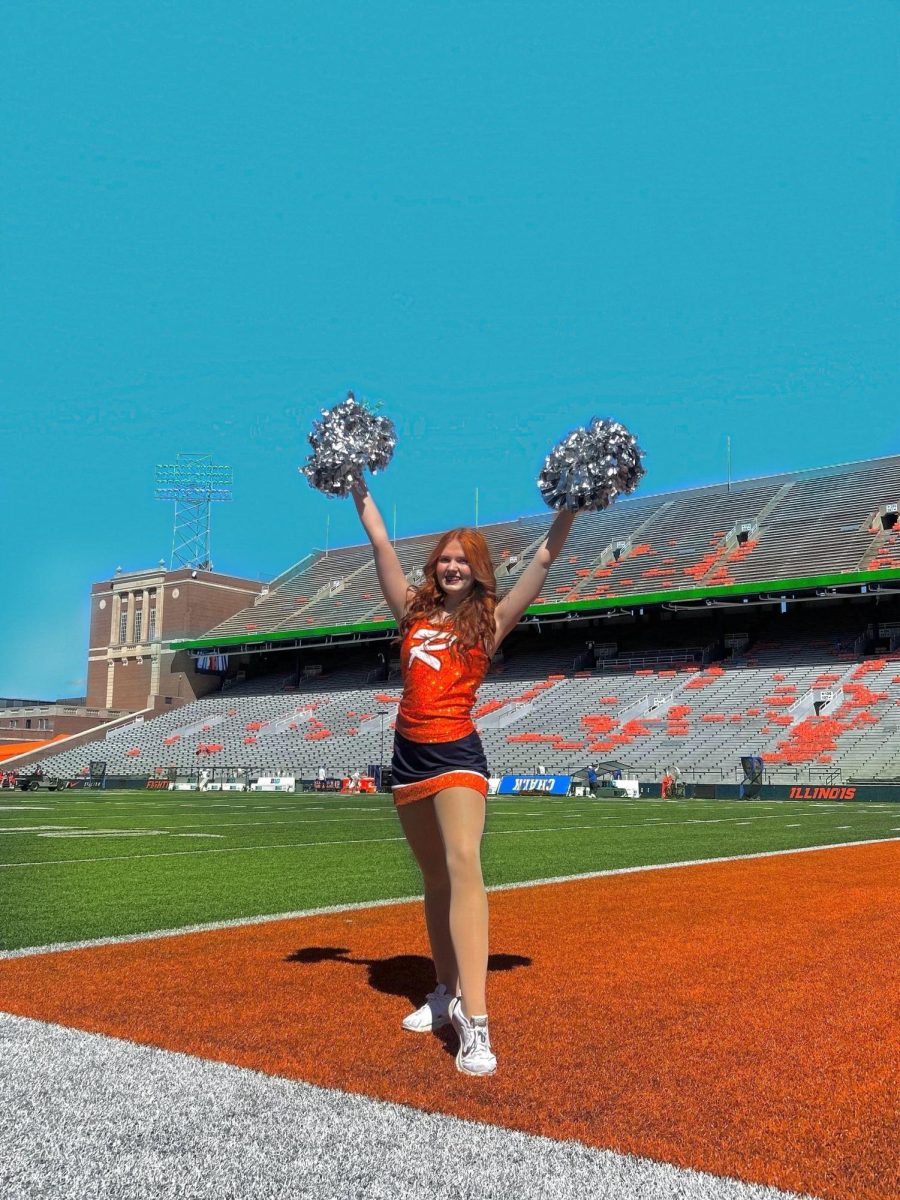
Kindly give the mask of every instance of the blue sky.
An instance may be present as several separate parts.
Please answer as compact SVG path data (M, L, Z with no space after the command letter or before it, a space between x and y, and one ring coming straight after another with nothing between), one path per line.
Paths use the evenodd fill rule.
M327 515L332 546L359 538L350 505L318 496L297 475L312 417L353 388L395 418L401 438L393 464L373 489L403 535L471 520L476 485L482 522L540 510L534 479L549 445L596 413L623 419L647 450L644 492L724 479L726 434L732 435L735 478L897 452L898 119L896 46L900 8L887 0L614 0L604 3L262 3L83 0L77 5L11 0L0 15L0 77L6 118L0 130L3 324L0 370L2 559L0 695L50 697L83 691L89 583L170 555L172 506L153 500L154 466L181 451L209 451L234 468L234 502L214 510L212 548L217 569L269 578L324 540Z

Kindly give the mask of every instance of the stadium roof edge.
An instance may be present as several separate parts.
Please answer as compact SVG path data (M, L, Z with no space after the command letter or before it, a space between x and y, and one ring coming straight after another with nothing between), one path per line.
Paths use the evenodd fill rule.
M900 460L900 454L890 454L870 458L786 472L778 472L728 481L672 489L661 492L651 492L621 497L617 503L624 504L654 500L663 500L674 495L687 496L716 490L738 491L745 487L779 479L786 482L814 477L826 477L831 473L838 473L852 468L873 465L895 459ZM360 541L327 548L314 547L293 564L273 577L268 583L268 588L274 588L289 580L303 564L319 555L333 551L349 549L366 544ZM535 522L544 517L548 517L551 510L545 509L508 518L479 523L479 530L516 523ZM420 533L404 535L396 540L401 542L439 532L428 530Z
M856 467L860 468L893 460L900 460L900 454L889 454L871 458L802 469L796 471L778 472L756 476L749 476L735 480L673 488L663 492L646 492L620 497L615 503L625 504L653 500L663 500L672 496L692 495L708 491L736 491L744 487L777 480L786 482L816 477L826 478L829 474L843 472ZM552 516L552 510L546 508L514 517L479 523L479 530L519 522L528 522ZM421 537L435 531L427 530L417 534L408 534L396 540L403 541L415 537ZM331 550L351 548L366 543L359 541L340 547L330 547ZM321 548L316 552L324 553Z
M784 597L782 593L810 591L823 588L834 589L833 594L843 593L843 589L890 581L900 585L900 571L889 569L850 572L834 575L808 576L702 588L692 588L598 598L582 601L552 603L529 607L524 616L538 619L568 613L585 616L612 610L625 611L639 607L651 607L658 605L721 600L727 602L737 599L749 601L753 598L768 597L773 603ZM393 620L343 625L315 627L173 641L170 647L173 651L197 649L220 650L263 643L300 642L317 638L375 632L387 632L397 627Z

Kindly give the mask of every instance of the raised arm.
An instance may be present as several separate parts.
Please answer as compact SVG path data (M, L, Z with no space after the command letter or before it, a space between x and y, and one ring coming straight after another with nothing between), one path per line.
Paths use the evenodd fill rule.
M561 552L572 526L576 513L565 509L557 515L551 525L547 536L506 596L499 602L495 611L495 649L518 622L527 608L540 594L551 566Z
M364 482L360 482L351 493L363 528L372 545L377 576L383 594L389 608L398 622L402 616L412 591L390 539L382 517Z

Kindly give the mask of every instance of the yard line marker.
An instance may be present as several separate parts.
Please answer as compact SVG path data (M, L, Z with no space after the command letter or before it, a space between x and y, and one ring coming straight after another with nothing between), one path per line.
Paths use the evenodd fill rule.
M36 825L34 826L18 826L0 827L0 834L25 833L40 833L41 831L60 830L65 830L66 826L54 825Z
M138 933L0 951L0 961L35 955L164 938L329 914L422 902L424 898L421 894L370 900L271 914L259 915ZM753 852L739 855L723 856L656 864L639 865L528 880L488 886L486 890L491 893L647 872L671 870L824 851L838 850L900 842L900 838L880 838L787 849Z
M270 827L287 825L302 826L328 824L341 824L346 825L348 822L339 818L318 818L310 820L299 819L295 820L224 822L211 822L195 823L179 826L179 828L207 828L214 827L227 829L260 826ZM372 815L354 818L354 824L364 821L370 821L381 822L393 820L393 814L389 812L381 815ZM543 814L522 814L538 816Z
M205 854L246 853L295 848L316 848L357 844L366 845L402 841L406 838L398 837L336 840L253 846L238 846L205 850L154 852L142 854L62 859L0 864L0 870L11 870L24 868L123 861ZM595 824L579 826L548 827L544 826L519 829L489 829L484 836L508 836L518 834L589 831L598 829ZM661 822L653 828L686 824L751 823L736 818L715 818L707 820ZM605 827L614 829L643 828L643 821ZM148 837L165 831L146 831ZM766 816L758 816L751 820L772 819ZM141 836L145 831L139 831L135 836ZM41 836L71 836L47 834Z
M385 842L405 841L404 836L389 838L357 839L278 844L266 846L240 846L224 848L212 848L208 850L195 850L156 852L144 854L109 856L94 858L89 857L7 864L0 864L0 870L11 870L21 868L79 864L91 864L100 862L135 861L154 858L194 856L204 854L249 853L271 850L298 848L319 848L327 846L342 846L354 844L370 845Z

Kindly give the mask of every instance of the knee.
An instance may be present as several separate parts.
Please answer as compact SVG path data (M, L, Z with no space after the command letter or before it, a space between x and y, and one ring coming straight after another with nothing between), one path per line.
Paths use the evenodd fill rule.
M455 848L447 853L447 872L451 882L469 882L476 881L480 883L482 879L482 874L480 856L480 848L476 846Z

